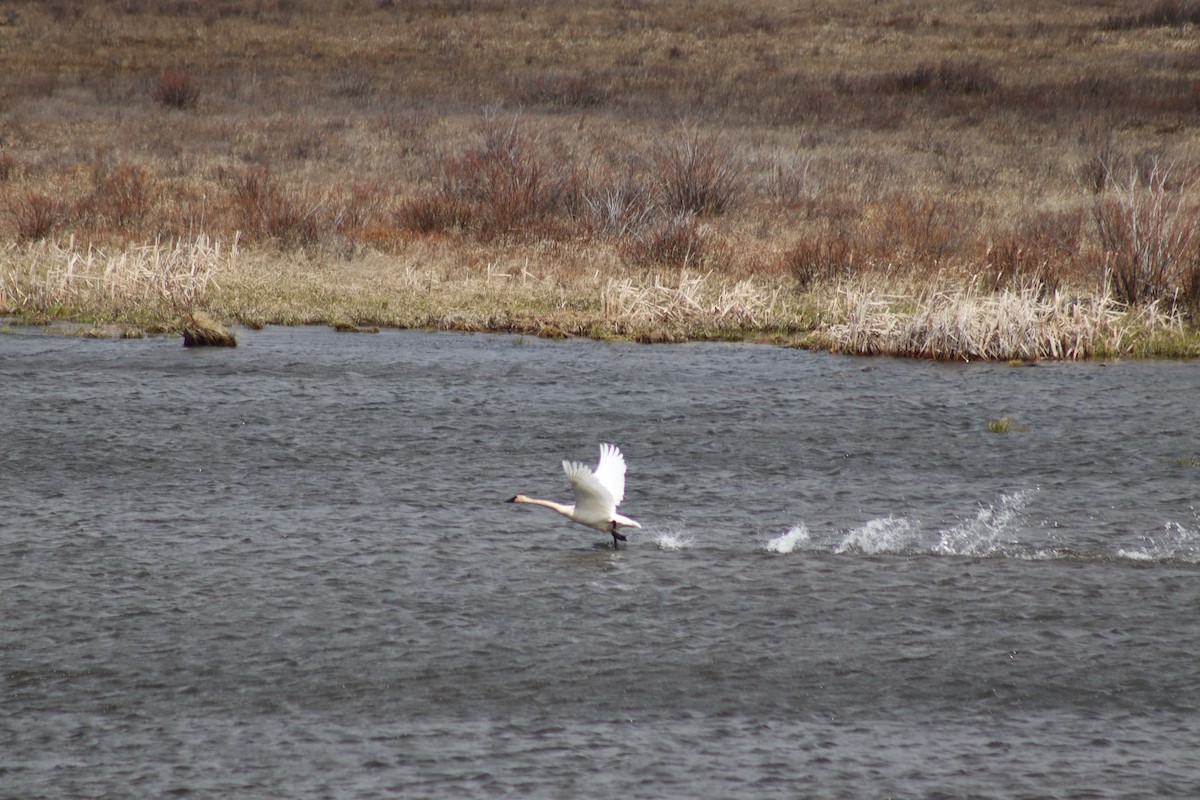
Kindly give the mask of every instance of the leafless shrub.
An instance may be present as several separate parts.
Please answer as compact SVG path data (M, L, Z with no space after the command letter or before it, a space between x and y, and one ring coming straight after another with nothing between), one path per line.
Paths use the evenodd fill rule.
M32 241L44 239L56 230L65 227L70 220L69 206L64 200L42 193L30 190L15 199L10 206L9 213L15 225L17 239L21 241Z
M306 192L281 186L267 168L259 167L244 170L231 174L228 179L231 184L233 204L237 217L239 230L252 237L273 239L286 246L309 246L317 243L323 230L320 213L323 203L310 197Z
M634 174L628 174L609 180L593 180L583 189L582 197L586 210L587 226L590 233L617 239L635 237L643 233L650 223L656 208L653 202L653 190L645 180Z
M99 179L87 203L89 212L102 224L120 229L133 229L141 226L152 208L154 200L154 192L151 182L144 169L135 165L122 164L118 166Z
M1062 278L1078 261L1083 223L1083 212L1079 210L1067 211L1041 211L1031 218L996 234L986 242L984 257L989 285L994 288L1011 288L1039 284L1051 290L1058 289Z
M802 158L778 159L772 164L767 180L767 192L775 202L784 207L793 208L799 207L810 202L814 192L813 180L809 177L814 159L811 154Z
M201 92L200 84L192 75L179 69L166 69L160 74L154 84L152 91L153 98L161 105L167 108L182 110L194 108L198 102Z
M555 109L587 108L601 105L608 101L610 94L606 75L587 70L572 74L560 74L538 75L517 91L517 99L522 105L537 106L544 106Z
M670 142L658 149L655 159L665 207L672 212L691 214L720 214L735 208L745 189L745 165L732 146L716 137L702 135L699 131L682 127Z
M665 267L694 268L704 264L711 255L711 246L695 215L690 213L681 213L660 222L657 226L630 240L625 248L626 255L633 264L643 267Z
M807 288L819 282L843 279L856 271L859 266L851 234L842 227L822 231L813 235L803 236L795 240L782 256L783 267L794 279L799 288Z
M378 223L378 219L385 204L386 194L379 186L361 181L354 181L347 187L341 187L341 196L332 226L338 232L343 233L361 230Z
M1100 265L1111 274L1118 300L1131 304L1144 303L1180 295L1186 303L1193 304L1197 298L1187 296L1200 281L1200 212L1194 197L1197 180L1189 177L1178 189L1172 189L1173 169L1156 161L1144 179L1135 168L1123 179L1109 173L1109 194L1095 200L1093 211L1100 242Z
M941 260L960 253L975 231L983 209L979 202L940 197L929 194L915 194L905 191L896 191L877 206L877 212L871 221L869 233L876 255L889 258L910 253L919 260Z
M486 238L534 229L539 234L546 235L555 215L578 206L579 179L574 165L549 152L521 123L519 116L503 125L494 114L487 117L482 144L445 157L441 161L437 192L446 200L438 202L444 207L457 209L479 236Z
M333 91L335 95L353 99L366 98L374 92L374 81L371 74L352 67L346 67L339 70L335 75Z
M465 227L472 217L469 207L461 203L448 193L442 190L430 190L401 201L397 210L397 222L401 229L425 234L445 232L458 228Z
M1080 143L1085 149L1084 161L1079 168L1079 175L1083 185L1094 193L1101 193L1106 187L1110 171L1120 167L1120 154L1117 152L1111 128L1105 125L1088 122L1080 134Z

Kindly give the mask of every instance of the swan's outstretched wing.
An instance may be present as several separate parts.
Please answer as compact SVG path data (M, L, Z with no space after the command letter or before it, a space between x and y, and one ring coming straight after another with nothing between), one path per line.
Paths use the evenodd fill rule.
M576 514L585 518L610 519L623 497L624 491L625 461L619 449L612 444L602 444L599 462L594 472L585 465L577 462L563 461L563 467L574 493Z
M611 518L615 511L615 503L610 492L598 479L588 466L581 463L563 460L563 467L575 497L572 518L584 524L603 523Z
M599 461L594 474L596 479L611 495L614 507L622 503L624 492L626 465L623 455L617 446L610 444L601 444Z

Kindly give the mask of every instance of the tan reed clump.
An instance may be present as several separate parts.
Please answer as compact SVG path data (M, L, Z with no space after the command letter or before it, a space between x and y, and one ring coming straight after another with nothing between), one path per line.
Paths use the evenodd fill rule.
M204 305L218 274L237 262L238 253L236 240L230 248L201 235L193 239L151 243L110 251L91 246L79 249L72 238L65 244L49 241L10 245L0 251L0 312L30 318L51 317L96 321L111 320L134 321L150 325L166 326Z
M975 280L956 290L935 289L914 297L884 294L866 286L844 286L839 290L838 315L843 321L827 327L831 349L838 352L927 358L938 360L992 360L1081 359L1131 352L1135 339L1180 326L1179 316L1163 312L1157 304L1134 309L1116 301L1110 291L1095 296L1079 297L1033 284L1020 288L985 292Z
M697 274L684 270L672 275L657 274L641 278L609 279L603 290L602 302L605 316L634 322L745 329L761 329L770 327L777 322L781 309L781 288L768 287L749 278L732 282L714 279L713 273Z

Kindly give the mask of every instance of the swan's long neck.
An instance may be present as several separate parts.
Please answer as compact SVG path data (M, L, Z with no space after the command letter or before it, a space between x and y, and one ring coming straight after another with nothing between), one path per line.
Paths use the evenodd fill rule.
M575 507L573 504L570 505L558 503L554 501L544 499L534 498L519 494L512 498L509 502L532 504L543 506L551 509L569 518L573 518Z

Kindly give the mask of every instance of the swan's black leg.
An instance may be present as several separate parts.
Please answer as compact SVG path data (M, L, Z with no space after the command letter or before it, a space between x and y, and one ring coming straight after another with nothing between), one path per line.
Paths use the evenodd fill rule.
M613 545L614 551L618 546L618 541L627 541L627 537L617 532L617 526L614 521L610 531L613 537Z

